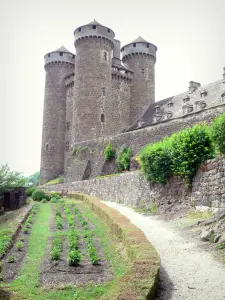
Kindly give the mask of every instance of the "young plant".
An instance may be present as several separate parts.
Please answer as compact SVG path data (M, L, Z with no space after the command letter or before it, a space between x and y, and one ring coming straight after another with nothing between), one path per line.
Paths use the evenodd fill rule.
M24 226L23 232L26 234L30 233L29 232L29 228L25 227Z
M78 264L79 264L79 263L81 259L81 255L79 251L80 250L73 250L69 252L69 257L68 261L70 266L74 266Z
M50 254L51 258L52 261L56 261L60 259L60 257L62 250L62 238L60 237L56 237L53 239L52 246Z
M18 242L17 242L15 246L18 251L21 251L23 249L24 245L25 244L21 241L20 241Z
M115 158L115 152L112 147L111 143L109 142L106 147L104 151L104 155L106 160L110 160L114 158Z
M9 255L7 261L9 262L7 263L12 263L16 262L16 260L15 256L11 255Z

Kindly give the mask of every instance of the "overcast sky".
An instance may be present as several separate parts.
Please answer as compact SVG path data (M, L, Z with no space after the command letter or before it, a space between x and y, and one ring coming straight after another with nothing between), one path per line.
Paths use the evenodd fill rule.
M40 160L45 72L43 67L45 54L63 45L74 53L73 36L74 29L91 21L95 18L98 22L114 30L117 39L121 40L122 45L131 42L140 35L145 39L153 43L158 47L156 67L156 101L186 91L191 80L206 84L222 78L222 70L225 65L225 0L158 0L122 1L116 0L112 1L94 0L90 1L60 0L9 0L1 2L0 11L0 36L1 40L0 55L1 75L0 86L0 109L1 113L0 122L0 134L1 138L0 151L0 164L8 163L11 169L22 172L27 176L40 169Z

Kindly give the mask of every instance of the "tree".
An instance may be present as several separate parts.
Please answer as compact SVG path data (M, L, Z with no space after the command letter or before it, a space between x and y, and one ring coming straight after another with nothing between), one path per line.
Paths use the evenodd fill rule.
M11 171L8 165L7 164L5 165L1 165L0 168L0 197L5 192L16 187L19 187L24 186L26 181L22 174L18 172Z

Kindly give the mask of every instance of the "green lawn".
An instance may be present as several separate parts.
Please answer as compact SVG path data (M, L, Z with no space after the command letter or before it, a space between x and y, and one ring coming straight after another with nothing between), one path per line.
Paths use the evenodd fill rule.
M9 290L13 291L16 299L55 300L74 299L85 300L112 299L114 295L117 295L118 291L118 279L122 276L129 270L129 266L123 258L122 260L117 248L114 245L112 238L109 234L109 229L103 222L99 220L99 217L89 210L89 208L83 204L78 203L84 212L85 216L89 218L96 227L96 233L99 238L103 252L113 267L115 274L115 279L108 283L96 286L87 285L79 288L66 287L56 290L51 289L47 291L43 289L39 286L39 278L40 274L39 270L41 262L45 254L48 238L52 234L49 230L51 210L50 205L55 205L48 203L46 204L40 204L40 210L37 215L37 217L33 225L28 245L28 254L17 279L8 286ZM68 200L68 202L73 202L73 200ZM0 286L5 287L2 283Z

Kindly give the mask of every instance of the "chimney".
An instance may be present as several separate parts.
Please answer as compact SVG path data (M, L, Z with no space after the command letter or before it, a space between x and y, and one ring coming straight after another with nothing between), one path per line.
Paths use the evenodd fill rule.
M195 91L200 87L201 87L201 84L197 82L191 81L189 83L189 93L193 93Z

